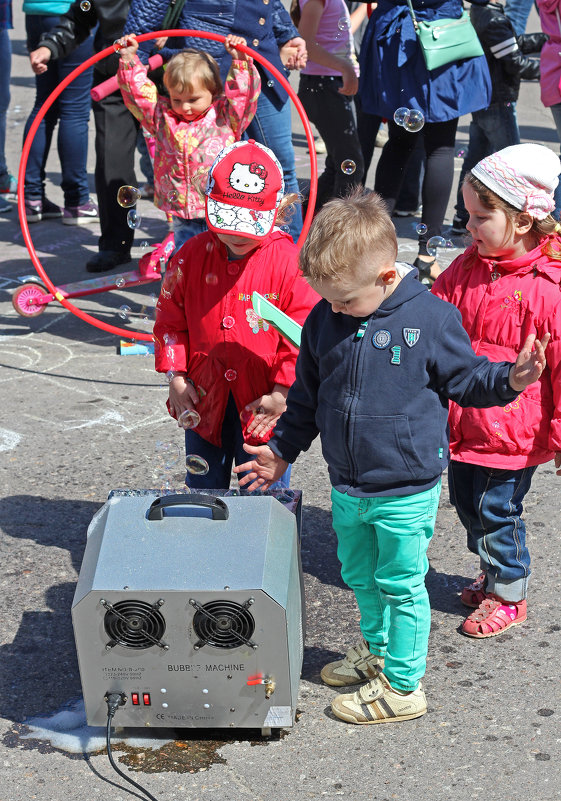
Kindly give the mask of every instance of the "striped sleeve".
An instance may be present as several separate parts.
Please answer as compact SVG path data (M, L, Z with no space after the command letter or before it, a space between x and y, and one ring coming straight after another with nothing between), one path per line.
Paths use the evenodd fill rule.
M499 59L519 50L516 38L512 36L490 47L491 52L495 58Z

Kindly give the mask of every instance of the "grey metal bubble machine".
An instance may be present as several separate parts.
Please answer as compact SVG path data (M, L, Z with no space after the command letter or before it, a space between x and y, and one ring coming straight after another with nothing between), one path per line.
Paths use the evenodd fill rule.
M121 692L127 701L118 711L115 724L123 727L260 728L265 735L273 729L294 725L304 642L304 608L299 543L302 494L298 491L272 491L262 494L214 492L164 495L152 490L114 490L89 524L87 544L71 610L88 723L98 727L107 721L106 693Z

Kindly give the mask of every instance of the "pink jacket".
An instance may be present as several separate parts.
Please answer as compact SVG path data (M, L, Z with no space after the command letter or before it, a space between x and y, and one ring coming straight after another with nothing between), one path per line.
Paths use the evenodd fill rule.
M561 75L561 31L559 19L561 19L561 0L537 0L542 30L549 38L542 49L540 57L540 76L541 98L543 104L548 107L561 102L561 92L559 86Z
M127 64L121 59L117 76L125 104L142 125L156 140L154 163L155 187L155 205L164 211L186 219L205 218L204 193L207 174L215 158L223 148L239 139L254 117L260 90L260 77L252 62L234 60L225 82L225 90L201 116L190 122L180 119L172 110L167 97L159 96L155 85L147 76L146 68L136 56L134 62Z
M561 238L554 236L545 238L538 247L516 260L496 262L479 257L474 245L455 260L437 279L431 291L437 296L456 305L462 315L462 320L476 354L486 355L492 361L514 361L527 336L534 333L541 338L547 332L551 332L551 340L546 350L547 366L539 381L530 386L513 402L506 406L486 409L462 408L451 402L449 415L451 457L458 461L496 468L515 470L548 462L561 447L561 261L553 259L543 252L549 244L561 251ZM490 273L498 270L502 277L493 281Z

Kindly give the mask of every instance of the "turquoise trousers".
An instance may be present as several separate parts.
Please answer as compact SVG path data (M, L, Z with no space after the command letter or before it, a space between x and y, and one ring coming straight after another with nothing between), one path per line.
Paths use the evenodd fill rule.
M355 593L361 617L360 627L372 653L385 657L384 672L393 688L406 692L415 690L425 672L430 622L430 606L424 578L428 569L427 549L433 534L441 487L440 481L434 488L414 495L358 498L331 489L333 526L338 538L338 557L342 565L341 574L344 581Z

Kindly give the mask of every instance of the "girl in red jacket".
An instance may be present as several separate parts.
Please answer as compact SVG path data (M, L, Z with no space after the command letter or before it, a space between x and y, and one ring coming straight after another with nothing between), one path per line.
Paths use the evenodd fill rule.
M191 488L228 488L233 460L237 465L247 460L242 443L261 444L267 442L284 408L288 390L294 378L298 350L252 310L251 293L256 290L301 324L319 298L303 279L297 265L297 249L289 235L278 228L295 195L283 198L284 180L279 162L269 149L252 140L234 143L220 152L210 169L205 201L206 220L209 230L192 238L172 257L157 305L157 316L154 328L156 371L167 373L169 384L168 410L173 417L184 420L188 471L187 482ZM281 483L288 486L288 470Z
M451 458L449 473L450 499L467 531L468 550L479 556L482 573L477 580L461 592L462 603L476 609L462 624L462 633L475 638L493 637L526 620L526 597L530 566L521 506L537 466L554 459L556 468L561 467L561 317L558 312L561 299L561 243L556 222L550 215L554 208L553 193L558 183L559 159L553 152L541 145L529 143L508 147L480 161L465 178L462 191L469 216L468 228L474 244L440 275L431 291L458 307L475 351L494 360L513 360L528 334L552 334L546 353L547 365L539 381L526 389L516 400L503 408L473 409L450 404Z

